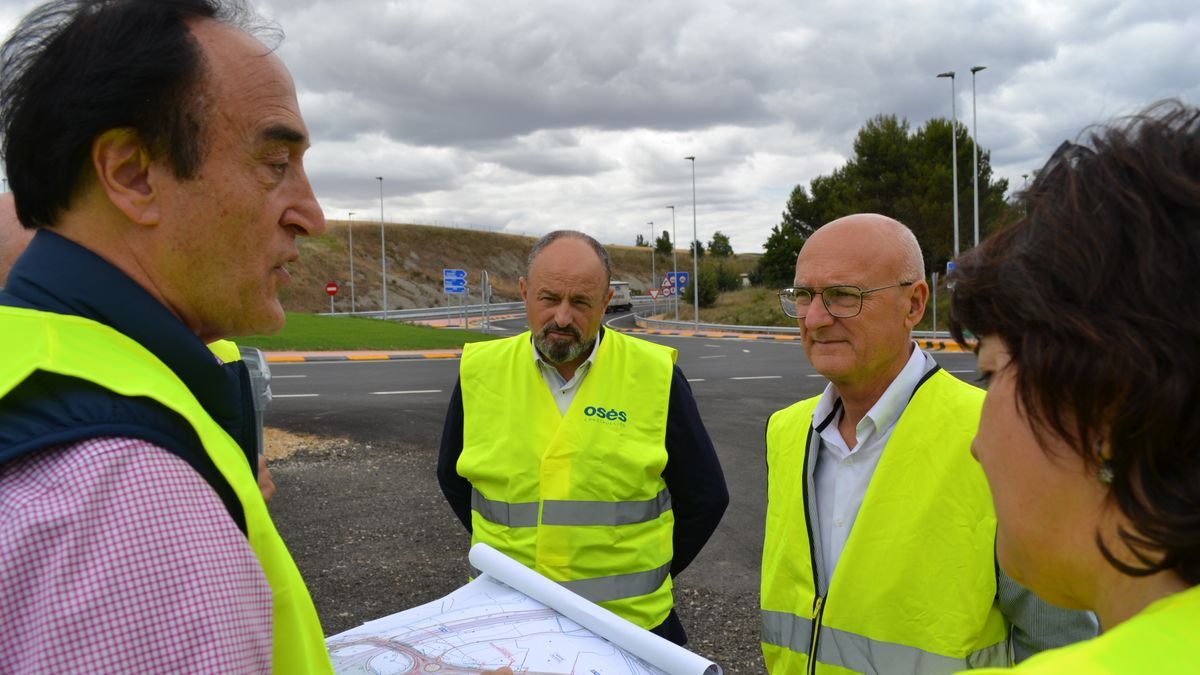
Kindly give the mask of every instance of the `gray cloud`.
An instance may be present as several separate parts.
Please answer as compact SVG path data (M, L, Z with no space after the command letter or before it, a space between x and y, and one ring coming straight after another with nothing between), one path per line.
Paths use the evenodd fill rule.
M536 234L558 227L583 227L607 242L632 243L636 235L670 227L668 204L676 204L680 242L691 238L692 173L683 155L696 155L697 226L704 242L718 229L729 235L737 251L757 251L778 219L793 186L834 170L851 153L853 137L864 121L880 113L897 114L916 126L950 114L950 83L935 74L955 70L958 120L971 123L971 65L987 65L977 78L978 132L996 171L1015 187L1062 141L1086 127L1172 95L1200 103L1200 7L1176 0L1081 0L1069 3L922 2L891 0L862 4L754 0L626 2L607 0L496 0L489 2L398 0L270 0L257 6L288 34L279 51L294 76L314 143L305 164L330 216L351 210L378 213L378 175L383 175L387 218ZM0 0L0 29L7 31L34 2Z

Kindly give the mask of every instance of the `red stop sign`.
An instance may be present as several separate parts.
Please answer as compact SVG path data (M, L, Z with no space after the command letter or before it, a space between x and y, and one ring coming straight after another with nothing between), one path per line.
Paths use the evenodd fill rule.
M329 296L333 296L337 294L339 289L338 284L333 281L329 281L325 287L325 291Z

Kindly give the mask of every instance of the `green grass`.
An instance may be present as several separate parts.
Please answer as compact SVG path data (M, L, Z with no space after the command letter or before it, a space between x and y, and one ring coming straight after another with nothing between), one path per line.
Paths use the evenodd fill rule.
M424 326L353 317L332 317L288 312L285 328L274 336L253 336L235 339L240 346L252 346L271 351L344 350L413 350L462 347L463 343L494 339L496 337L470 331L441 329Z
M796 321L783 314L779 306L775 289L752 287L721 293L713 307L700 308L700 321L705 323L753 326L781 326L796 327ZM680 304L680 320L691 321L693 315L691 303L681 299ZM673 319L674 314L673 310L667 310L663 315Z
M780 309L775 289L754 287L721 293L714 306L700 309L700 320L705 323L757 326L797 326L797 321L785 316ZM940 332L948 329L950 294L943 284L938 290L937 328ZM932 329L933 306L931 297L924 316L914 330L927 331ZM692 306L681 300L680 309L680 320L692 321ZM666 318L673 318L673 311L668 309L665 313Z

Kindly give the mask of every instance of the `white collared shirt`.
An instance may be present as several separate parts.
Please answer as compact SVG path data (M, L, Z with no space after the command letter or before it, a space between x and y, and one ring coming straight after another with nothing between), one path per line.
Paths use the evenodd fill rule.
M591 368L600 344L602 334L598 333L590 354L587 358L576 370L572 378L568 381L564 379L553 365L544 359L534 343L532 349L535 362L552 394L561 415L565 416L582 381ZM533 339L531 335L531 344Z
M937 363L914 343L913 353L904 367L856 427L856 442L853 448L848 447L838 430L838 423L845 411L840 404L840 397L832 382L827 386L813 412L813 427L817 427L837 409L836 414L819 434L819 450L814 476L817 511L817 526L825 572L822 585L827 587L845 545L882 452L899 418L924 374Z

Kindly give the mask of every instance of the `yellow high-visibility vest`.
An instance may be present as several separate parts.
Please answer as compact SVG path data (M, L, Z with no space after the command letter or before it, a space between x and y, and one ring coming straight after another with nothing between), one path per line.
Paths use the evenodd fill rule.
M817 511L812 479L820 440L811 418L819 397L802 401L772 415L767 426L768 502L761 583L762 647L768 670L773 673L868 672L886 665L886 672L953 672L967 667L1010 663L1006 624L998 608L994 543L996 524L994 509L984 475L968 450L977 428L984 392L939 370L920 385L897 422L880 459L832 578L826 584L815 577L819 556L810 515Z
M232 340L217 340L207 344L208 349L224 363L228 364L241 360L241 355L238 346Z
M0 352L8 356L0 361L0 398L38 370L89 381L124 397L148 397L180 415L193 427L211 461L236 494L245 516L248 541L259 561L273 592L273 670L278 673L328 673L332 671L317 613L299 571L274 526L245 455L239 446L208 414L175 373L136 341L108 326L80 317L0 306Z
M1103 674L1122 675L1193 675L1200 672L1200 585L1158 600L1133 617L1092 639L1037 654L1012 669L989 669L971 672L983 675L998 675L1010 673L1017 675Z
M554 581L642 627L651 629L665 621L672 607L670 570L674 516L662 472L666 464L665 433L675 350L607 330L592 365L563 416L535 363L529 333L502 340L466 344L460 367L464 417L464 445L456 470L472 484L472 543L485 542Z

